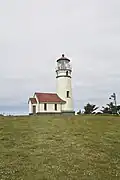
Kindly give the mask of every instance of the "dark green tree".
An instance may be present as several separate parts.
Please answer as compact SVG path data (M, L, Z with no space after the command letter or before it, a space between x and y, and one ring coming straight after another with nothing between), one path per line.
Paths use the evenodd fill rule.
M111 103L110 101L109 105L108 103L106 107L101 107L104 109L100 110L105 114L116 114L116 109L117 107L117 113L120 113L120 105L119 105L116 107L115 106L112 101Z
M85 109L84 114L92 114L93 112L94 111L98 109L98 107L96 105L88 103L85 107L84 105L84 111Z
M120 105L117 105L117 113L120 114Z

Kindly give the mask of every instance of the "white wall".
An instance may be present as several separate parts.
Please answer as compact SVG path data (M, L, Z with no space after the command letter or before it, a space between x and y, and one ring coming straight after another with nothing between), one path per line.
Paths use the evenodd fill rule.
M39 102L36 95L34 95L34 99L35 98L37 102L36 107L36 113L38 113L40 108Z
M44 108L44 103L40 103L39 106L39 111L37 112L52 112L52 113L59 112L60 114L62 106L61 104L57 104L57 111L55 111L55 104L50 103L46 103L47 105L47 110L45 111Z
M65 111L74 111L73 106L73 102L72 91L72 87L71 83L72 85L71 78L69 77L60 77L56 78L57 83L56 81L56 84L57 88L56 86L58 96L67 102L65 103L67 104L63 104L62 106L62 110ZM71 98L67 98L67 91L69 91L70 97Z
M29 114L32 114L33 112L33 106L36 106L36 113L37 111L37 104L32 104L30 100L29 103Z
M31 104L31 101L29 101L29 114L32 114L33 112L33 106L36 106L36 113L41 112L49 112L52 113L50 112L55 113L56 112L60 113L62 109L62 104L57 104L57 112L55 109L55 104L50 103L46 103L47 105L47 110L45 111L44 108L44 103L38 104Z
M29 104L29 114L33 113L32 112L32 105L30 100L28 106Z

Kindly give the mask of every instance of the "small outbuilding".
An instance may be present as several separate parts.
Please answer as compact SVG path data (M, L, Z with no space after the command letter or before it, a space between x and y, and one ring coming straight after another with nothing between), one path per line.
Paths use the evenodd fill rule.
M65 101L60 98L57 94L53 93L42 93L36 92L32 98L29 98L29 114L44 114L48 113L50 114L61 113L62 111L62 105L66 103Z

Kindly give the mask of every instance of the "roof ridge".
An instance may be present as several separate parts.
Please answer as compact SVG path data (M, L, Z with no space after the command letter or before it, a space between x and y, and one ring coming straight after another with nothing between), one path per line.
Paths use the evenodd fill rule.
M58 93L48 92L35 92L36 95L37 93L40 94L56 94Z

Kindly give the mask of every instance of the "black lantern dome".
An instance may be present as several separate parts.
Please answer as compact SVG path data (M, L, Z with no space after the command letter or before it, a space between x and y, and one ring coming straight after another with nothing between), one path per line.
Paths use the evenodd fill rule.
M62 54L62 57L57 60L57 62L62 61L66 61L70 62L70 60L63 55L65 54Z

